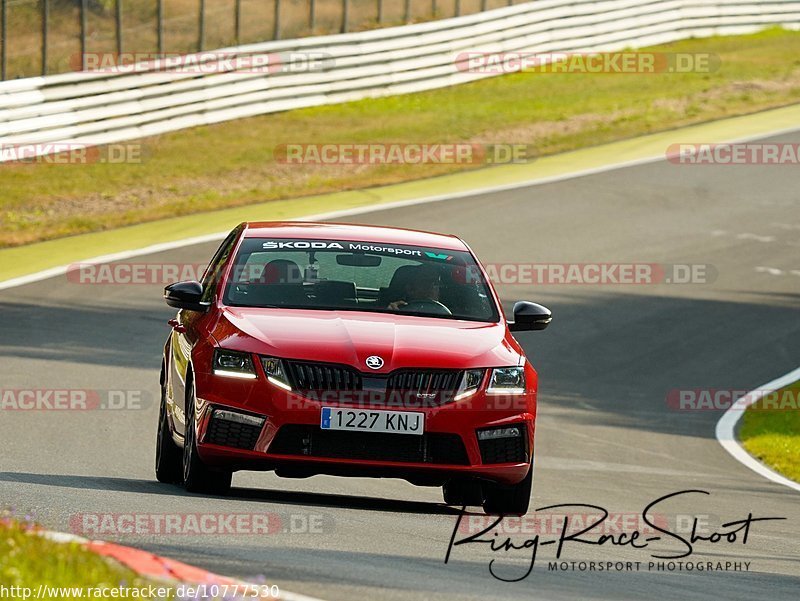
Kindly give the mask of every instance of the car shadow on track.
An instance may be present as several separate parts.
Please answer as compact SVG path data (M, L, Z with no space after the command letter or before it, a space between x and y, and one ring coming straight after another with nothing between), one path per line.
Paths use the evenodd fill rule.
M356 509L396 513L451 515L456 515L460 512L455 508L440 503L436 503L339 494L276 490L270 489L233 488L229 497L244 500L265 501L278 504L296 505Z
M10 482L58 487L132 493L165 495L176 497L192 497L224 500L229 506L232 501L259 501L283 505L290 505L356 509L384 512L432 515L456 515L460 512L455 508L438 503L339 494L247 488L232 488L230 494L224 497L189 493L178 485L165 484L150 480L116 477L73 475L40 474L21 472L0 472L0 482Z
M163 484L149 480L117 477L74 475L44 474L20 472L0 472L0 482L8 482L40 485L54 487L124 492L148 494L177 495L189 495L178 487Z

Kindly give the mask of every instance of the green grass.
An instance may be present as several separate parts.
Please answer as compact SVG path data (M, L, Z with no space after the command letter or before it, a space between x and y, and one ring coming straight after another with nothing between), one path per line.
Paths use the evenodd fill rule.
M18 586L31 588L35 592L40 585L63 587L90 587L113 588L121 586L134 587L146 587L150 584L157 584L138 577L135 573L107 559L88 551L76 543L57 543L30 532L29 527L16 521L5 519L0 522L0 584L7 587ZM59 600L81 599L80 595L64 594Z
M262 116L142 140L142 163L73 165L0 165L0 246L7 247L170 217L310 195L366 188L474 169L482 165L433 164L415 165L290 165L278 163L272 153L277 145L289 143L414 142L423 143L456 142L524 144L541 156L800 102L800 33L772 29L750 36L689 40L652 49L670 52L710 52L718 55L722 66L717 72L649 75L581 75L521 73L424 93L369 100Z
M0 279L6 280L101 255L139 249L147 246L228 231L241 221L278 220L292 220L331 211L372 209L384 204L435 196L452 196L485 188L519 185L587 171L658 156L676 139L689 143L720 143L736 138L753 138L791 129L800 123L800 103L785 107L688 126L677 130L669 130L548 156L533 162L500 166L455 173L434 178L412 180L390 185L263 202L141 223L125 227L58 238L37 243L0 249Z
M744 415L739 435L745 450L778 472L793 480L800 482L800 381L781 391L770 406L769 399L760 401L747 410ZM776 403L782 402L783 409L776 408Z

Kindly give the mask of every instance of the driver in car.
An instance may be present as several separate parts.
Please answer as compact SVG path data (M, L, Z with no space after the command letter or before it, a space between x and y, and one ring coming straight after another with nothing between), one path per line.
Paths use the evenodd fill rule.
M432 267L423 265L417 268L416 278L410 279L406 285L402 298L390 303L387 308L391 310L396 311L411 303L419 302L432 301L439 304L440 288L440 278L438 270Z

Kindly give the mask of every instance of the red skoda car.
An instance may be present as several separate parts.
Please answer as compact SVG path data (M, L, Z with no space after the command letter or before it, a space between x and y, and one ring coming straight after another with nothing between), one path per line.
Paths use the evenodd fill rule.
M531 494L538 375L511 332L544 329L552 319L548 309L530 302L517 302L512 321L506 321L497 295L469 247L457 237L417 231L355 225L304 223L244 223L235 228L221 244L201 280L175 283L165 289L166 304L179 309L164 349L160 382L162 393L157 442L156 473L159 481L183 483L187 490L224 495L236 470L273 470L282 477L305 477L322 474L403 478L418 485L443 487L446 504L481 505L488 514L525 514Z

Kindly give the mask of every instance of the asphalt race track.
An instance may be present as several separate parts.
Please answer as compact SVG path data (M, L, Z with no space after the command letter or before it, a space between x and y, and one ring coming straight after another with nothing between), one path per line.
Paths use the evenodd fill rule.
M770 482L735 462L713 438L719 411L676 411L665 402L670 390L688 388L751 389L800 365L800 276L800 204L796 166L683 166L660 162L540 186L363 215L350 221L453 232L466 238L484 263L615 262L712 265L717 275L710 283L639 285L500 285L499 290L508 307L517 298L539 301L553 309L554 321L549 330L518 335L541 376L533 508L563 503L587 503L633 517L660 496L687 489L708 490L667 501L658 508L670 520L679 515L703 515L709 528L753 516L789 518L752 524L747 542L697 542L690 562L749 562L749 571L649 571L650 553L674 554L686 548L668 537L647 549L567 543L561 560L641 561L638 572L547 571L556 545L542 546L531 575L517 583L500 582L488 573L493 554L483 545L456 546L447 566L443 561L458 512L442 504L440 488L416 488L402 481L316 477L306 480L282 480L270 474L237 473L231 498L201 497L155 481L153 467L160 353L173 311L163 304L160 285L79 285L60 277L0 292L2 388L146 390L146 409L118 411L3 411L0 415L0 499L20 512L32 511L49 528L68 531L86 513L275 513L282 530L268 535L121 535L108 537L231 576L263 578L293 592L334 599L796 599L800 584L800 506L796 492ZM133 260L143 262L207 262L217 244L205 244ZM509 579L523 575L531 561L529 551L497 555L494 571ZM519 545L532 535L514 534Z

